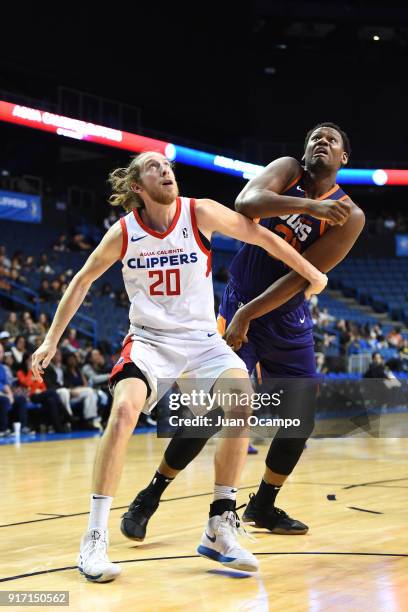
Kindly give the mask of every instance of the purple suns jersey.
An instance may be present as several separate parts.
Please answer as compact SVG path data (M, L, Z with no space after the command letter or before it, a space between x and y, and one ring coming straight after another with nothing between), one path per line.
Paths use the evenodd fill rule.
M290 269L281 261L270 255L262 248L251 244L244 244L235 256L230 267L231 283L246 302L253 299L262 293L277 280L288 273ZM261 225L284 239L295 248L301 254L322 235L327 228L326 222L304 214L291 214L276 217L266 218L259 221ZM284 193L289 196L300 197L307 197L302 187L300 175ZM344 200L348 198L344 191L336 184L333 188L318 199ZM297 307L303 300L304 296L303 292L291 298L284 306L284 310Z

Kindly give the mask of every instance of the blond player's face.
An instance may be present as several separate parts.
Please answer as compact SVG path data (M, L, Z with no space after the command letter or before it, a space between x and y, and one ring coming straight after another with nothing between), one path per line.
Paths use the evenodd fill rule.
M164 205L170 205L178 195L178 187L173 170L170 163L167 158L159 154L152 154L144 160L141 176L142 189L155 201Z

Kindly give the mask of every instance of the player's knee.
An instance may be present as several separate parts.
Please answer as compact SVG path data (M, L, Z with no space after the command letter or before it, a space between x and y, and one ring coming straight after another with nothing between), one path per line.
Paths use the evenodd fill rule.
M115 405L111 415L111 426L118 435L132 431L136 425L141 409L137 403L130 400L121 399Z

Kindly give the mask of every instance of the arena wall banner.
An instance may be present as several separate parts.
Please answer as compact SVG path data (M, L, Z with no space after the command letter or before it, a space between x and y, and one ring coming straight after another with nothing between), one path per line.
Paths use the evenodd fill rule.
M11 123L49 132L61 136L78 140L91 142L135 152L152 151L157 151L167 156L169 160L184 164L198 167L215 172L231 175L246 179L251 179L263 170L263 166L213 153L198 150L172 143L96 124L76 118L66 117L61 115L0 100L0 121ZM375 185L377 186L408 185L408 169L370 169L342 168L337 175L337 183L342 184Z
M42 210L41 197L29 194L20 193L0 190L0 220L9 220L34 223L41 223L42 219Z

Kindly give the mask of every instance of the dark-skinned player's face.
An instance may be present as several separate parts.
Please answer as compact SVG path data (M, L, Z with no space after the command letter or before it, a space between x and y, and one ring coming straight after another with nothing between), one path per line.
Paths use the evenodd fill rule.
M344 149L343 139L340 133L336 130L330 127L321 127L312 132L306 147L304 158L306 168L311 170L328 169L338 170L342 165L346 165L348 161L348 156Z

